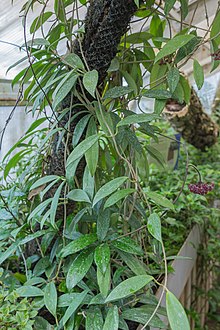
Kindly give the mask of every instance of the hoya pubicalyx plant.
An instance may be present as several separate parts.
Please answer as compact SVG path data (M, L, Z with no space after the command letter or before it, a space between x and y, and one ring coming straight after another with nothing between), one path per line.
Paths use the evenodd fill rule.
M163 329L167 326L160 316L167 316L172 330L189 330L189 323L183 308L174 295L167 290L167 262L162 236L161 220L169 209L174 210L174 203L161 193L149 190L148 183L149 171L148 156L154 157L161 166L166 166L163 157L159 151L149 143L151 138L157 141L160 130L157 123L167 102L174 101L184 106L190 103L191 88L180 68L205 41L197 35L197 29L183 24L189 10L185 1L181 1L181 21L179 33L167 35L167 28L172 20L171 10L176 1L165 1L165 6L159 5L153 0L147 1L119 0L103 1L48 0L44 2L30 0L21 8L24 31L24 44L25 56L11 67L20 65L24 67L13 80L13 85L19 83L21 90L28 85L19 96L36 117L40 116L21 139L5 156L4 178L6 183L1 193L1 236L1 249L0 262L4 268L2 282L7 277L7 286L14 288L21 299L27 298L39 307L33 329L84 329L88 330L147 329L151 326ZM131 111L134 100L138 106L146 98L154 100L154 108L149 111ZM165 308L160 306L162 296L157 299L155 293L158 286L162 284L167 303ZM195 60L198 88L202 85L201 69ZM26 24L32 11L37 14L31 25ZM217 23L213 23L214 38L217 30ZM146 72L150 82L145 84ZM29 28L31 38L27 37ZM136 26L137 20L141 25Z

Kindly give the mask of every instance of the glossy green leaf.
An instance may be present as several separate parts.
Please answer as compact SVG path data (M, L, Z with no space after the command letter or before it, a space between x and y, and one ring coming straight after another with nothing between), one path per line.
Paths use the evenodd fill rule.
M135 81L132 77L127 71L123 71L122 73L124 77L127 82L129 87L133 89L135 94L139 93L138 92L137 85Z
M74 53L71 53L67 55L62 58L62 62L65 64L66 64L74 69L83 69L84 71L84 65L82 61L78 55Z
M84 116L78 121L78 123L76 125L75 129L74 129L72 141L73 147L76 147L87 125L90 118L91 118L91 114L89 114Z
M44 296L44 292L40 289L36 287L32 286L23 286L21 287L16 290L17 294L21 297L37 297Z
M38 260L38 261L34 267L33 272L34 276L39 276L44 273L47 268L51 266L51 265L50 261L49 256L46 256L42 258Z
M120 314L119 321L119 329L124 330L129 330L127 323L125 321L121 316Z
M154 108L154 112L156 115L160 115L164 109L166 104L166 100L163 100L155 99Z
M97 235L95 234L86 234L82 236L73 241L64 247L63 248L60 253L62 258L63 258L67 256L78 252L89 246L97 241Z
M34 46L50 46L50 45L49 41L43 38L35 38L31 40L30 39L27 43L27 46L31 47ZM23 47L26 45L24 44L21 46Z
M137 276L131 277L130 278L122 282L117 286L113 289L106 299L105 301L106 303L128 297L129 296L135 294L135 293L143 288L149 283L153 280L153 277L148 275L141 275Z
M94 259L97 266L103 274L105 273L110 262L110 249L108 245L107 244L103 244L99 246L95 249L95 252Z
M118 308L117 306L114 306L110 307L102 330L118 330L119 323L119 319Z
M67 168L72 163L78 159L79 159L96 143L99 139L100 137L101 136L96 134L87 138L79 144L77 146L70 154L67 160Z
M82 155L81 157L68 164L68 166L66 168L66 179L69 185L70 186L74 186L74 179L76 172L78 166L82 158Z
M151 199L157 204L166 208L168 208L174 210L174 204L165 197L163 195L150 191L151 192L147 192L147 196Z
M204 72L202 67L196 59L194 59L193 66L193 72L195 81L198 88L199 89L201 89L204 83Z
M161 89L161 83L163 83L166 79L166 75L168 70L168 66L166 64L164 65L160 65L160 62L158 62L153 64L150 76L150 88L153 89Z
M34 325L34 329L41 330L53 330L52 324L51 326L48 321L41 317L37 316L36 315Z
M74 260L70 266L67 274L66 281L66 285L69 291L73 288L82 280L89 270L92 264L93 260L93 252L89 251L84 251L79 254Z
M122 86L116 86L112 88L108 90L107 90L103 98L104 100L109 98L112 99L120 97L128 94L134 90L130 87Z
M123 177L119 177L114 179L107 183L99 189L94 198L93 202L93 206L99 202L99 201L108 196L118 189L128 178L124 176Z
M122 261L126 263L127 265L132 271L135 275L146 275L146 268L144 264L141 260L140 260L134 256L128 253L120 251L118 251L118 252L121 257Z
M180 82L179 82L174 92L173 93L173 98L177 100L180 104L183 104L184 102L184 97L185 97L183 88Z
M97 103L96 105L96 115L98 120L101 127L101 128L106 135L107 136L111 136L113 133L114 135L114 126L113 121L111 115L111 113L107 112L105 108L100 106Z
M171 54L178 50L181 47L188 43L194 36L192 35L179 35L168 41L165 45L159 52L156 56L155 61L155 63L166 56Z
M159 15L155 12L154 12L152 16L152 18L150 24L149 32L151 33L153 37L152 38L153 43L157 48L161 48L161 44L164 39L163 37L165 25L165 21L161 19Z
M33 240L46 234L46 231L44 230L39 230L33 234L27 235L22 239L20 240L19 245L23 245Z
M140 31L138 32L137 32L130 34L127 36L122 40L123 42L126 41L126 43L137 44L145 43L147 40L151 39L152 35L148 32L144 31Z
M64 23L66 22L66 20L65 7L62 5L60 0L54 0L54 10L58 20L59 20Z
M86 296L88 292L89 291L83 291L83 292L74 297L74 299L69 306L65 312L64 317L63 315L62 322L64 326L66 323L79 307L82 303Z
M56 287L54 283L55 282L51 282L47 284L45 288L44 301L46 307L53 316L56 317L57 301L57 292Z
M163 167L165 167L165 161L162 154L155 148L150 145L146 145L146 148L151 157L152 157Z
M113 72L118 71L120 67L120 63L118 58L116 57L114 58L113 58L109 67L107 71L108 72Z
M75 189L71 190L67 195L67 199L68 198L72 200L80 202L84 202L91 203L90 199L86 192L84 190L80 189Z
M182 19L184 20L188 14L189 10L189 1L187 0L180 0L181 6L181 11Z
M146 97L153 98L157 99L164 100L168 99L172 97L172 95L169 91L160 89L153 89L149 90L142 90L142 95Z
M83 190L86 192L90 199L92 199L94 195L95 181L95 180L94 176L92 176L88 168L88 166L87 165L84 171L83 180Z
M1 252L0 257L0 265L6 260L14 254L14 253L17 249L19 245L19 244L18 240L16 243L11 244L7 250L3 252Z
M126 310L122 312L122 317L127 320L133 321L138 323L145 324L148 322L153 313L155 309L155 306L149 305L143 305L142 307L136 308L131 308ZM149 323L150 326L153 327L161 329L165 329L167 327L166 326L160 319L156 314ZM184 327L182 330L184 329L185 330Z
M131 194L137 190L133 189L123 189L121 190L120 190L112 194L107 200L104 205L104 209L116 204L117 202Z
M210 34L210 38L214 40L217 45L220 45L220 10L219 10L215 17L213 22L212 25Z
M29 151L27 151L23 150L19 152L14 155L9 161L6 165L4 171L4 179L6 179L10 171L17 166L18 166L19 162L24 158L25 154L29 153Z
M66 182L62 182L58 188L57 189L53 197L50 210L50 222L53 227L55 227L55 223L56 213L58 205L61 192L65 183Z
M95 173L97 168L99 157L99 145L98 141L96 141L89 150L85 153L85 157L87 165L91 175L94 176ZM97 134L97 125L93 117L92 117L89 122L86 134L86 137L89 138L89 137L94 135Z
M150 122L158 118L158 115L153 114L149 113L150 114L137 114L128 116L124 119L121 120L117 125L118 127L122 126L129 125L137 123Z
M103 319L101 309L97 306L93 306L89 308L86 313L86 330L103 330Z
M191 87L188 81L185 77L181 76L180 77L180 83L184 92L184 100L186 104L189 104L190 103L191 95Z
M137 244L134 240L129 237L121 237L116 240L111 242L111 246L112 245L116 248L125 252L127 252L133 254L139 255L143 255L143 251L139 245L137 245Z
M36 18L31 25L30 30L30 32L31 34L35 32L53 15L53 13L51 12L44 12L44 13L37 17Z
M169 291L166 294L166 306L169 323L172 330L190 330L190 327L189 322L183 307L174 294Z
M176 2L176 0L165 0L164 12L166 16L167 15L168 15L171 10L172 8L173 10L174 5Z
M97 220L97 235L99 240L102 241L103 241L106 236L109 229L110 223L110 213L109 209L105 209L107 210L101 211L99 212Z
M95 92L98 82L98 74L97 70L87 71L83 76L83 84L86 90L95 98Z
M29 221L36 216L40 216L49 204L52 202L53 198L50 198L46 200L39 204L31 213L28 218L28 222Z
M55 110L57 107L74 87L78 78L78 74L77 74L73 71L69 71L71 72L67 73L65 77L64 77L56 88L53 94L53 103L52 105Z
M169 71L167 75L167 80L170 92L173 93L175 90L177 86L180 79L180 77L179 70L177 68L173 67L169 70Z
M111 272L110 263L107 267L106 272L103 274L99 268L97 268L97 280L100 292L101 293L103 298L107 297L108 293L110 289L111 281Z
M189 42L178 50L175 59L175 63L177 63L183 60L188 56L192 54L196 48L200 43L201 41L201 37L198 37L193 34L193 33L191 34L195 36L189 41Z
M148 220L147 227L150 234L156 239L161 242L162 242L161 229L161 223L160 218L156 213L152 213L149 217Z

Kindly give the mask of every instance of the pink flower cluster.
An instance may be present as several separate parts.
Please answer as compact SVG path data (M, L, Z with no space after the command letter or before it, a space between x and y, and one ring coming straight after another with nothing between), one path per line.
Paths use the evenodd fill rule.
M195 184L190 184L188 185L190 192L197 194L204 195L213 190L215 185L213 184L215 183L207 183L199 182Z
M216 52L210 55L213 57L214 61L220 60L220 49L216 51Z

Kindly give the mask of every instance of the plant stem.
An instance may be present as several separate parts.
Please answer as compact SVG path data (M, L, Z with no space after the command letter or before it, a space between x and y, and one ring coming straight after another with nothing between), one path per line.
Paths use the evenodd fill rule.
M199 177L199 183L203 182L202 181L201 173L200 172L196 166L192 164L187 165L190 166L197 172L197 173Z

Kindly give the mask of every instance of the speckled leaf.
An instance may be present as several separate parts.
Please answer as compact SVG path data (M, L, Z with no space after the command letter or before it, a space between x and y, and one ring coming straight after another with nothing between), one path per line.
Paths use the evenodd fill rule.
M177 86L180 79L180 76L179 71L176 67L172 67L169 71L167 75L167 80L170 92L173 93L175 90Z
M147 192L147 196L155 202L155 203L164 207L167 208L174 210L174 204L165 197L161 195L154 192Z
M86 314L86 330L102 330L103 328L103 319L101 311L99 307L97 306L93 306L95 307L90 307Z
M32 286L23 286L21 287L16 290L17 294L21 297L35 297L44 296L44 292L40 289L36 287Z
M161 222L159 217L156 213L152 213L149 217L147 227L150 234L157 240L161 242L162 242L161 231Z
M67 95L72 89L75 85L79 75L72 71L66 74L66 75L59 84L56 88L53 94L53 108L56 109L56 108L60 103Z
M204 74L203 69L202 67L196 59L194 59L193 66L193 72L195 81L198 88L199 89L201 89L203 85L204 81Z
M166 294L166 306L169 323L172 330L190 330L190 327L189 322L183 307L174 294L169 291Z
M107 91L104 96L103 98L104 100L109 98L111 99L120 97L125 95L128 94L133 91L133 89L129 87L123 86L116 86L108 90Z
M95 97L95 91L97 86L98 80L98 74L97 70L93 70L85 73L83 77L83 84L86 90L94 97Z
M82 303L86 296L88 292L89 291L83 291L83 292L74 297L74 299L69 306L65 312L65 313L62 320L62 323L64 326L69 319Z
M103 330L118 330L119 322L118 306L114 306L110 308L107 314L107 316L104 325Z
M108 296L105 301L106 303L111 301L115 301L129 296L132 295L144 287L150 282L153 280L153 277L148 275L138 275L140 276L135 276L128 279L124 281L114 288L110 294Z
M105 273L104 274L99 270L101 269L97 268L97 280L100 291L100 292L102 295L102 297L106 298L110 289L111 279L111 271L110 264L109 264Z
M132 253L130 254L142 255L144 254L143 251L139 245L137 245L135 241L129 237L123 237L111 242L112 245L116 248L125 252Z
M32 185L30 188L30 190L32 190L43 185L55 180L59 179L60 177L56 175L48 175L46 176L45 176L39 179L33 184Z
M172 97L172 94L168 91L164 89L154 89L148 90L146 89L142 91L142 95L149 98L153 98L157 99L164 100L168 99ZM155 114L154 114L150 116L155 116Z
M118 189L128 178L124 176L123 177L119 177L115 179L114 179L107 183L99 189L94 198L93 202L93 206L99 202L102 199L108 196Z
M57 292L56 287L54 283L55 282L51 282L47 284L45 288L44 302L46 307L49 311L54 317L56 316L57 300Z
M215 42L218 46L220 43L220 10L219 10L215 17L211 26L210 38L215 41Z
M179 35L168 41L162 49L160 50L155 59L155 63L166 56L171 54L177 50L181 47L188 43L194 36L195 35Z
M134 124L137 123L149 122L158 118L158 115L148 113L150 114L139 114L131 115L121 120L117 125L117 127L128 125Z
M78 252L92 244L96 242L97 240L97 235L95 234L86 234L82 236L73 241L63 248L60 253L63 258L67 256Z
M115 204L122 199L126 197L130 194L131 194L137 190L133 189L129 188L131 189L123 189L116 192L110 196L107 200L104 205L104 209L109 207Z
M99 246L95 249L95 252L94 259L97 266L103 274L105 273L110 262L110 249L108 245L107 244L103 244Z
M67 160L66 168L67 167L68 167L78 159L80 159L86 152L88 150L97 142L100 137L101 136L96 134L89 137L84 140L79 144L77 146L70 154Z
M146 269L144 263L140 260L134 256L125 252L119 251L119 255L120 255L122 259L132 271L135 275L146 275Z
M75 69L77 68L82 69L84 69L84 65L81 59L78 55L74 53L69 53L71 54L68 54L62 58L62 62Z
M74 260L70 266L70 267L67 274L66 283L68 290L70 290L78 284L84 277L90 268L92 264L93 260L93 251L92 253L90 249L89 251L84 251L79 254Z
M176 0L166 0L165 3L164 11L167 16L172 8L173 10L174 3L175 5Z
M143 324L145 324L148 322L154 311L155 307L154 305L143 305L142 307L136 308L126 309L128 310L123 311L122 316L124 319L136 322ZM153 318L149 323L150 326L161 329L166 328L166 326L160 319L156 314Z
M72 200L80 202L84 202L91 203L90 199L86 192L84 190L80 189L75 189L71 190L67 195L67 199L68 198Z

